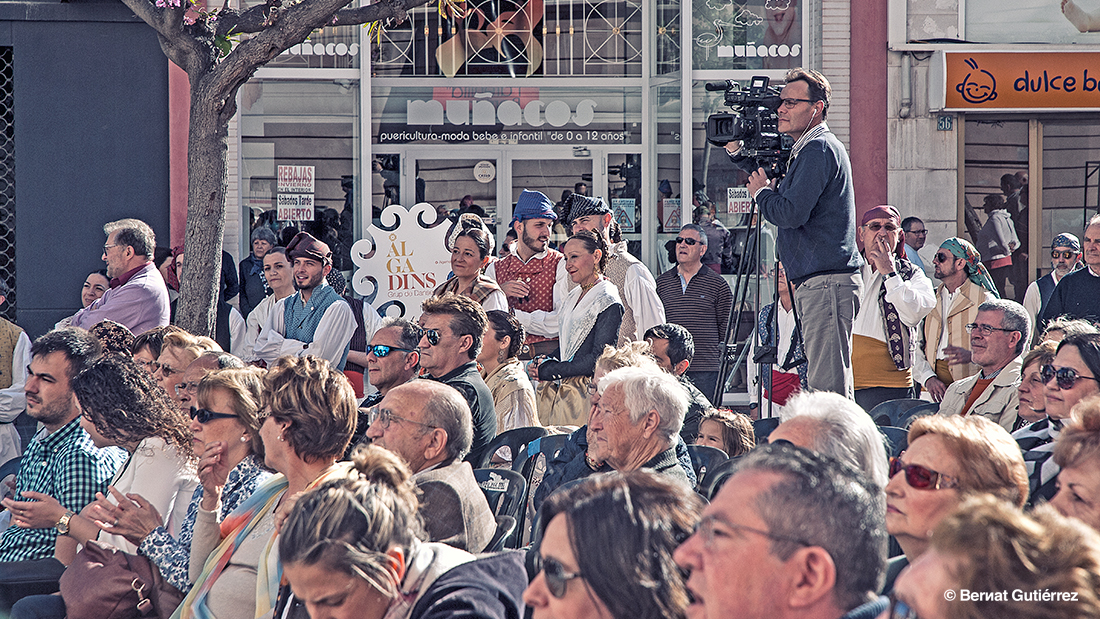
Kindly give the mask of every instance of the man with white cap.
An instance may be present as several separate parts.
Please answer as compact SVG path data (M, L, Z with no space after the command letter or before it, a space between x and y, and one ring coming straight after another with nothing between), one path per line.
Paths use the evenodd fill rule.
M499 285L508 299L509 307L524 326L529 329L531 312L553 312L566 296L570 288L563 254L548 247L553 222L557 219L552 203L546 195L536 191L524 190L517 201L511 225L519 239L510 255L489 265L485 274ZM556 355L558 350L557 331L553 330L554 337L532 333L525 339L529 350L522 358L530 358L541 355Z
M1083 258L1086 268L1070 273L1060 280L1041 311L1039 321L1041 325L1056 318L1064 316L1074 319L1080 318L1095 322L1100 320L1100 215L1094 215L1090 220L1084 234L1083 250Z
M860 268L864 286L858 312L853 322L852 363L856 402L869 412L875 405L888 400L912 397L912 353L915 329L937 303L931 282L923 271L904 258L900 244L901 219L896 207L881 204L869 210L863 215L859 231L867 264Z
M298 292L278 302L272 310L255 344L254 354L269 365L285 355L300 356L312 355L328 360L333 366L342 371L345 364L351 339L356 329L356 321L350 306L325 280L332 267L332 253L327 245L305 232L300 232L287 246L287 254L292 262L295 286Z
M1058 283L1063 277L1079 268L1082 255L1082 248L1079 240L1075 235L1068 233L1061 233L1052 239L1051 248L1051 261L1052 271L1046 275L1030 283L1025 293L1023 304L1032 318L1035 325L1037 320Z

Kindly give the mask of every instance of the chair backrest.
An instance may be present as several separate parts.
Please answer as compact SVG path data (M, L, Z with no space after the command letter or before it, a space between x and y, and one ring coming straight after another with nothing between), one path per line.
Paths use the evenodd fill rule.
M514 462L519 451L531 441L548 434L547 429L540 427L521 427L506 431L496 436L487 446L478 465L478 468L489 468L494 464L492 460L499 448L505 446L509 447L512 460Z
M540 454L545 456L547 461L551 460L569 439L570 434L549 434L533 440L526 444L513 458L512 470L520 472L527 478L534 461L533 456Z
M757 445L765 444L767 438L774 429L779 425L780 421L779 417L770 417L753 420L753 427Z
M497 528L493 537L486 548L483 552L487 553L500 552L506 548L505 542L512 536L516 528L516 521L513 517L501 514L496 516Z
M696 477L700 482L705 478L707 471L729 459L725 452L715 447L700 445L687 445L689 454Z
M888 454L890 458L898 457L907 447L907 441L908 431L902 428L889 426L879 426L879 430L886 440L888 445Z
M703 495L708 501L712 501L714 497L723 485L732 475L737 462L741 457L736 457L727 460L713 467L699 483L699 493Z
M914 419L924 416L935 414L939 411L940 403L936 402L926 402L919 406L913 407L899 413L890 425L896 427L907 429Z
M927 404L927 401L918 399L896 399L883 402L873 407L868 413L877 425L883 426L892 425L896 425L894 422L897 415L914 407Z
M519 473L506 469L474 469L474 476L485 495L490 508L495 515L509 515L518 521L520 512L524 504L527 486L526 481Z

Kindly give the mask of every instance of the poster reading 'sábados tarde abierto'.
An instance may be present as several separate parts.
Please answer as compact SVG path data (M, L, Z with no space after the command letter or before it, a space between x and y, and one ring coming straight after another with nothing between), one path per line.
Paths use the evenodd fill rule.
M450 253L446 246L445 241L450 226L437 221L438 216L433 205L421 202L408 209L399 205L391 205L384 209L379 219L367 230L368 235L354 244L351 249L352 262L357 266L352 278L354 292L365 297L383 317L403 317L414 321L419 317L421 303L432 295L433 290L448 279L450 271Z

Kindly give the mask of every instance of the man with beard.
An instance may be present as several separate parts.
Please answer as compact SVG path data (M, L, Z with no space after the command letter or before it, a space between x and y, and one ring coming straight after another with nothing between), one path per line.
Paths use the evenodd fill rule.
M914 355L913 376L916 383L924 386L934 401L942 401L947 385L978 372L979 368L971 362L971 354L966 326L976 320L979 306L984 302L997 299L996 289L980 259L980 254L974 246L962 238L955 237L944 240L934 257L934 274L942 283L936 293L936 308L926 316L924 327L924 355Z
M1056 236L1051 242L1051 261L1052 271L1039 279L1030 283L1024 295L1023 304L1036 323L1059 281L1068 274L1079 268L1082 254L1080 241L1074 234L1063 233Z
M80 425L81 410L71 388L71 380L100 354L101 347L96 338L83 329L65 328L48 332L33 343L25 390L28 414L44 427L28 446L16 482L14 494L0 502L11 514L11 523L0 539L0 610L6 613L17 600L28 595L57 592L59 577L66 567L53 557L57 536L67 534L69 519L95 499L96 492L106 492L106 486L128 454L117 448L97 449ZM53 501L42 500L45 495L57 499Z
M341 372L345 364L352 336L357 326L351 307L324 279L332 269L331 252L328 246L308 233L302 232L295 236L287 246L287 253L293 264L294 284L298 292L275 304L256 342L254 354L270 366L280 357L288 355L301 357L311 355L326 359Z
M509 256L491 264L486 270L486 276L496 281L508 299L509 307L524 326L529 329L532 322L531 312L553 312L565 298L570 288L562 253L547 247L551 232L551 227L557 216L548 197L537 191L524 190L518 200L513 214L512 225L519 239ZM541 355L556 355L558 351L558 338L531 333L526 339L529 351L520 358L531 358Z
M1086 319L1093 322L1100 320L1100 215L1094 215L1090 220L1085 232L1083 260L1086 268L1067 274L1058 283L1040 314L1040 322L1043 326L1049 321L1063 316L1073 319Z
M136 219L124 219L106 224L103 229L107 236L102 258L106 264L110 288L103 296L75 314L69 325L87 329L104 320L110 320L126 326L136 337L153 328L168 326L170 319L170 310L168 289L152 260L156 245L155 234L147 224Z

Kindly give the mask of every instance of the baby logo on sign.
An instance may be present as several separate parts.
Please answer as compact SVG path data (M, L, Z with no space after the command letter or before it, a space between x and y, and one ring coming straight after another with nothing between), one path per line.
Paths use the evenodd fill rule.
M373 225L367 229L368 236L356 242L351 249L352 262L357 266L352 278L352 287L356 293L365 297L380 314L415 320L419 316L421 303L432 295L433 289L446 280L450 271L450 254L445 245L447 226L429 227L437 217L435 208L429 203L420 203L408 210L399 205L391 205L382 212L378 226Z

